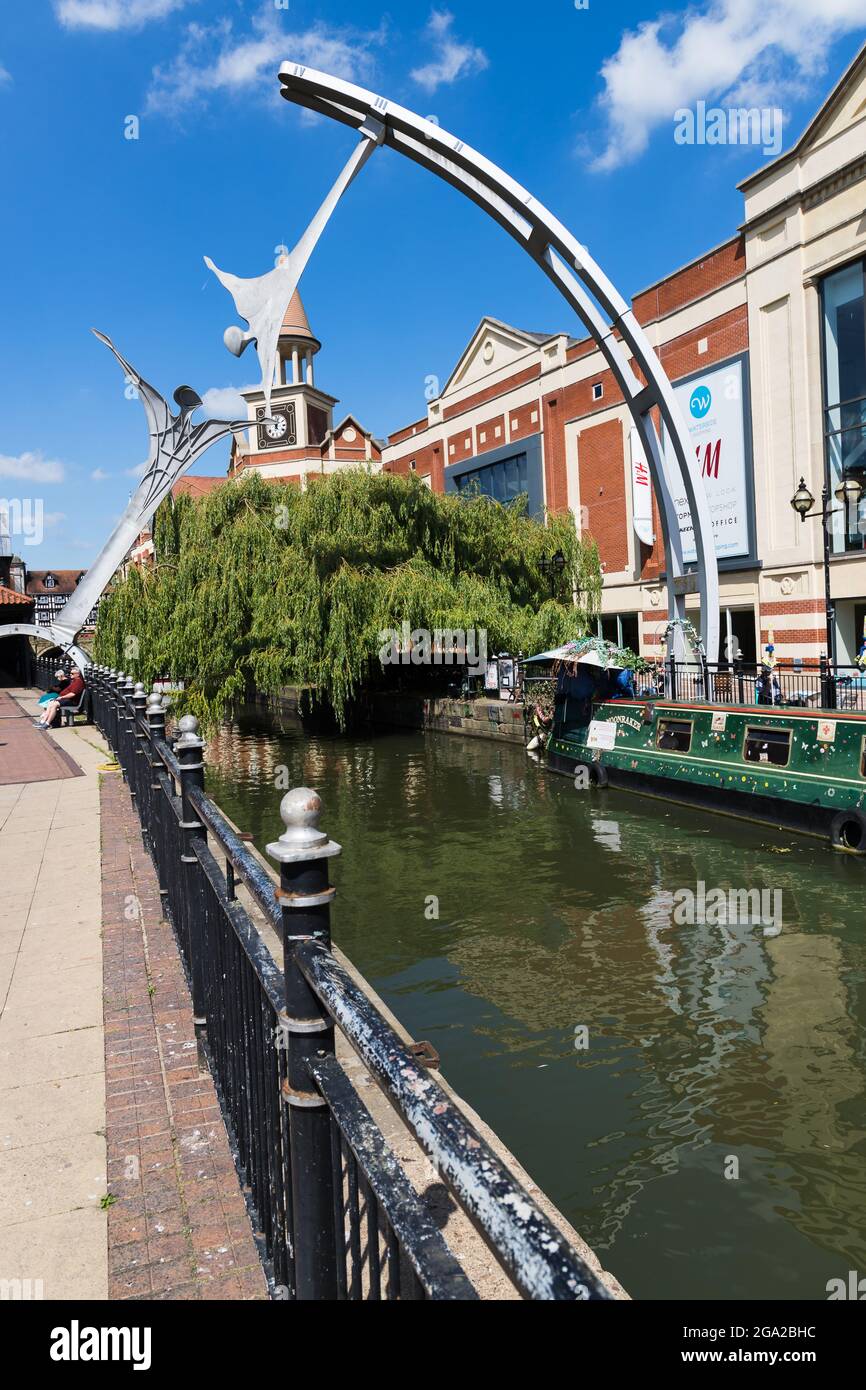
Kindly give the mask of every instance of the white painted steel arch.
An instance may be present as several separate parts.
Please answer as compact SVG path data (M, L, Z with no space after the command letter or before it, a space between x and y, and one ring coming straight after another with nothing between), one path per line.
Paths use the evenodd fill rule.
M65 656L71 658L82 671L91 664L91 658L71 640L68 631L57 628L25 623L12 623L0 627L0 638L19 635L37 638L50 644L52 643L61 648Z
M702 640L707 659L717 661L719 640L718 571L709 509L696 456L667 376L632 310L579 242L541 203L493 163L438 125L378 95L343 80L301 65L287 62L280 67L279 78L285 99L359 129L371 120L384 126L382 142L439 176L477 204L518 242L560 291L595 340L622 391L647 458L660 511L665 553L670 620L685 619L686 579L674 497L686 495L692 515L697 550ZM668 465L651 413L657 408L675 455L675 474L668 477ZM675 645L682 652L682 627L673 629ZM646 385L636 375L632 362L644 376Z

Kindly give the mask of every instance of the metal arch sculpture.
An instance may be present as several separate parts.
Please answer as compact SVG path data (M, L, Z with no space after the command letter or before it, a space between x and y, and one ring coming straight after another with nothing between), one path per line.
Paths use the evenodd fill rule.
M250 419L234 422L207 420L193 426L190 416L202 405L199 397L189 386L179 386L173 395L180 412L175 416L160 393L146 382L103 333L93 332L112 351L144 406L151 446L145 472L119 523L75 593L50 627L28 624L0 625L0 636L28 635L57 643L83 669L89 658L73 640L129 549L175 482L215 443L228 434L248 430ZM262 383L269 409L280 327L292 295L314 249L341 198L383 136L383 127L375 120L359 123L364 138L351 156L294 249L272 270L259 278L243 279L218 269L207 256L206 263L232 295L239 313L249 322L248 332L233 326L223 335L227 347L238 357L254 340L262 369Z
M236 326L228 327L224 334L225 345L233 355L240 357L251 342L255 342L261 370L266 412L270 413L271 395L277 360L279 335L285 314L308 261L339 201L377 146L385 132L378 121L369 121L361 125L362 141L353 152L307 229L293 250L270 271L260 277L242 278L218 268L208 256L204 257L205 263L232 296L238 313L249 325L247 332Z
M148 423L149 449L145 471L120 520L97 558L74 593L50 626L15 624L0 626L0 638L16 635L32 636L56 643L83 669L89 662L87 654L74 643L76 637L109 581L133 543L173 485L212 445L228 435L249 428L249 420L231 422L209 419L194 425L190 417L203 404L196 392L188 386L179 386L173 396L180 410L175 414L158 391L143 379L133 366L118 352L111 340L94 329L96 337L111 350L142 403Z
M438 125L389 100L343 80L302 65L285 62L278 73L285 99L360 130L372 120L384 128L379 140L429 170L470 198L510 234L552 281L594 338L621 390L647 458L661 516L674 649L683 652L686 587L680 534L674 499L684 491L691 509L697 550L703 648L710 662L718 658L719 630L718 570L709 509L695 454L668 379L634 313L580 243L540 202L489 160ZM673 460L665 456L651 413L657 408L673 450ZM640 381L631 363L635 363L646 382Z

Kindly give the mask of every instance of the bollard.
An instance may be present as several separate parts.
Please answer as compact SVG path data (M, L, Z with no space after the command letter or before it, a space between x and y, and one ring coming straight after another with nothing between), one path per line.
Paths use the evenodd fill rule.
M186 715L180 721L180 734L174 749L179 764L181 785L183 848L181 859L183 879L181 897L184 907L195 1029L199 1066L204 1071L207 1067L204 1050L206 1023L204 976L205 931L202 871L193 848L195 840L207 840L206 831L189 799L192 788L204 789L203 741L198 737L198 721L193 715Z
M321 799L309 788L295 788L284 796L279 810L286 829L280 839L267 846L267 853L280 867L280 887L276 892L282 915L286 1014L279 1019L287 1055L287 1077L283 1084L283 1098L288 1108L291 1161L292 1205L294 1231L295 1297L299 1300L334 1301L338 1296L335 1236L335 1199L331 1141L331 1120L327 1104L312 1083L306 1060L315 1054L334 1053L334 1027L295 961L295 945L313 939L330 949L330 904L335 891L329 884L327 859L339 855L342 849L317 828L321 812Z

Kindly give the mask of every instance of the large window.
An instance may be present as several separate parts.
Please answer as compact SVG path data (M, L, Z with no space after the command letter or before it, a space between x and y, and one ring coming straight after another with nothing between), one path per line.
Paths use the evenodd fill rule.
M529 490L527 462L527 454L523 453L477 469L464 472L455 478L456 487L459 491L468 493L477 492L490 497L505 505Z
M824 351L825 429L827 465L831 496L845 476L853 475L866 485L866 288L864 284L864 262L858 262L829 275L822 283ZM847 515L840 508L832 523L831 545L834 552L864 549L864 527L859 524L866 514L866 503L860 503L859 516Z
M640 650L638 613L624 613L615 615L605 615L598 618L597 628L598 636L611 642L616 646L627 647L638 655Z

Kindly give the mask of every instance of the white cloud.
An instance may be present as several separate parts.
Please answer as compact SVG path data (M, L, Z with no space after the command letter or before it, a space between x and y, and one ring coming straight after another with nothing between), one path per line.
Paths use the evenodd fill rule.
M222 388L211 388L202 395L202 409L205 417L224 420L242 420L247 418L247 404L240 393L240 389L231 386ZM245 390L257 389L254 387L244 387Z
M68 28L91 29L105 32L140 28L152 20L161 20L195 0L55 0L55 12L60 23Z
M489 65L489 60L483 50L459 39L452 32L453 16L450 12L433 10L425 30L431 40L435 57L422 67L413 69L411 75L414 81L431 93L436 91L439 86L452 83L461 78L485 70Z
M169 115L217 93L238 94L259 85L265 96L278 97L277 71L282 61L293 59L351 81L366 77L372 69L371 49L383 41L384 31L358 32L317 23L305 30L290 33L282 26L272 5L267 5L253 19L250 29L238 34L231 20L224 18L209 26L195 23L189 25L179 52L169 63L155 68L147 100L147 110Z
M27 451L17 456L0 455L0 477L9 477L33 482L52 484L62 482L64 477L64 465L58 461L46 459L40 451L32 452Z
M91 472L90 477L91 480L97 482L106 480L112 475L100 468L96 468Z
M624 34L617 52L601 66L605 88L599 103L607 122L605 151L593 162L596 169L607 170L621 166L643 153L654 129L666 123L673 127L674 112L700 100L775 107L805 93L811 80L824 73L831 45L846 33L866 27L863 0L715 0L706 0L700 5L676 14L666 12Z
M44 525L52 527L58 525L66 519L66 514L59 512L53 512L51 513L45 513L42 519Z
M11 73L0 63L0 86L1 86L12 81Z

